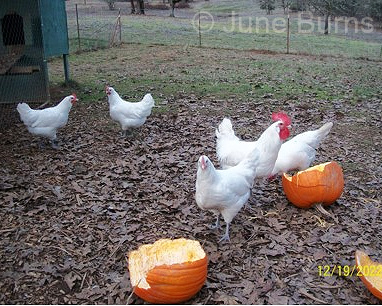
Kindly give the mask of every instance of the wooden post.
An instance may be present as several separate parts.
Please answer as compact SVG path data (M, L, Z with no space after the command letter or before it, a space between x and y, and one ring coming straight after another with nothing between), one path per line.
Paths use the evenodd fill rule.
M199 47L203 46L202 45L201 29L201 21L200 16L200 12L199 10L198 20L198 24L199 40Z
M123 43L122 42L121 31L121 15L120 10L119 8L119 13L115 22L113 32L112 30L112 35L111 35L109 43L109 47L112 47L115 43L116 38L117 40L117 34L119 34L118 36L119 40L119 44Z
M122 43L122 37L121 28L122 30L121 23L121 9L119 9L118 21L119 23L119 42L121 46Z
M79 5L75 4L76 15L77 31L78 39L78 43L79 47L78 45L79 50L81 50L81 46L80 33L79 25L78 10L78 6Z
M291 53L290 52L290 21L289 6L288 9L287 24L287 54Z
M68 85L70 79L69 72L69 67L68 54L63 54L64 71L65 79L65 84Z

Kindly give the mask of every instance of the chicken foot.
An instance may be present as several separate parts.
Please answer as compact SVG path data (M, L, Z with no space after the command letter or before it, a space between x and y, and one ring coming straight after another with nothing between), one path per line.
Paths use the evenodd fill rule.
M53 140L48 141L50 142L52 148L55 149L59 149L58 141L55 139ZM42 139L40 140L38 145L40 149L45 149L46 147L46 139Z
M59 149L59 145L57 139L53 139L55 140L51 140L51 147L54 149Z
M127 130L123 130L121 134L121 137L124 138L133 136L133 131L129 129L125 129Z
M230 223L228 221L226 225L226 230L224 235L223 235L219 241L219 243L223 241L230 241L229 232Z
M221 227L220 224L220 217L218 213L217 218L215 224L211 225L210 228L213 229L217 229Z
M45 149L45 140L44 139L40 139L39 143L38 144L39 149Z

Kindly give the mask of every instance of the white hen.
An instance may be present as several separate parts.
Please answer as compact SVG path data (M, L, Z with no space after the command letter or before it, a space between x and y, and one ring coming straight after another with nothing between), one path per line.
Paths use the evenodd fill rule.
M155 102L151 95L152 94L146 94L140 102L130 102L123 100L115 90L111 87L107 86L106 88L106 92L108 96L109 107L110 115L113 120L118 122L121 126L123 132L123 136L126 136L130 128L136 128L142 126L145 122L147 118L151 113L152 107L154 106Z
M63 127L67 124L68 120L68 116L71 108L78 100L75 94L66 97L56 106L43 109L31 109L27 103L19 103L17 106L17 110L20 114L20 118L27 127L28 131L32 134L43 137L48 138L51 142L53 148L57 148L57 142L56 144L57 134L57 129Z
M214 166L208 157L204 155L199 158L198 163L195 198L197 204L201 209L214 211L217 215L216 227L218 227L221 213L226 223L226 228L225 235L218 241L229 240L229 228L230 224L233 219L250 197L251 189L260 157L259 150L255 149L237 165L225 170L216 170Z
M217 155L222 168L226 169L236 165L248 155L254 148L258 149L260 154L258 166L256 170L256 178L269 177L271 173L277 158L279 150L283 141L289 136L289 131L288 127L291 123L289 117L285 114L282 113L272 114L272 118L275 122L266 129L256 141L244 141L239 139L235 134L230 119L224 118L216 131L217 142L216 147Z
M328 122L318 129L311 131L307 131L299 134L288 141L283 143L279 151L277 159L273 170L272 171L272 176L279 174L285 173L291 170L304 170L308 168L314 160L316 154L316 150L319 146L321 142L329 133L333 125L333 122Z

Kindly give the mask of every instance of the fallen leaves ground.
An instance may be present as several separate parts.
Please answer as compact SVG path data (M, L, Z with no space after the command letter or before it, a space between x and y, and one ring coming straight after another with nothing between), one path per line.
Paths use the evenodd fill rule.
M194 199L197 159L202 154L208 154L216 165L214 130L225 114L225 102L210 96L192 96L179 93L165 100L167 104L175 107L163 112L156 109L143 127L130 138L120 138L119 127L110 121L106 98L92 103L79 104L71 111L69 124L59 132L61 150L39 149L37 140L32 138L20 122L0 133L1 166L0 185L1 254L0 281L1 303L53 304L125 304L132 290L127 271L126 254L140 245L166 237L183 237L200 240L209 257L208 279L204 287L189 303L196 304L371 304L378 303L356 276L339 276L338 269L330 276L319 276L319 266L354 266L354 250L363 249L376 260L382 261L381 181L380 147L381 143L381 101L375 98L355 104L322 110L318 98L296 105L286 103L283 108L290 114L296 124L293 134L319 127L321 123L332 120L335 127L319 150L316 163L334 159L343 166L346 184L342 197L328 209L334 218L327 217L313 209L303 210L292 206L283 194L280 180L257 182L248 205L235 218L231 227L231 243L217 244L222 232L208 229L215 219L211 213L199 210ZM270 123L270 113L278 102L269 96L250 107L244 103L231 103L229 109L235 128L243 139L255 139ZM145 303L134 295L127 302L137 304Z

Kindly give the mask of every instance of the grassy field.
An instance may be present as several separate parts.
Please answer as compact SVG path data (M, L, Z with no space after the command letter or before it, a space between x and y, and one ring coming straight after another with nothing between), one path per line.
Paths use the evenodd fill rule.
M194 94L198 96L212 95L219 99L233 95L237 100L258 99L271 93L273 98L283 101L297 98L302 101L306 98L314 97L324 101L346 100L346 103L355 103L360 99L377 97L382 94L380 73L381 63L336 58L273 54L259 56L253 51L236 51L180 46L171 47L140 44L128 44L121 48L105 49L90 53L79 54L70 56L72 78L85 90L92 89L91 93L82 99L91 101L98 100L106 83L118 85L120 89L131 97L137 97L147 91L152 91L155 95L166 97L180 94L187 95ZM62 82L61 63L59 59L51 62L52 69L50 78L54 87ZM351 92L348 91L351 84Z
M122 42L133 43L189 46L199 46L198 21L198 13L201 12L201 44L205 47L247 50L265 50L285 53L287 49L286 42L286 22L287 18L279 8L271 15L265 15L255 1L240 1L233 3L229 1L217 1L205 2L195 2L191 9L177 10L177 18L171 18L162 11L148 10L146 16L128 15L128 7L123 6L122 19ZM304 21L296 13L291 15L291 21L290 52L317 55L344 56L354 58L369 58L375 60L381 60L381 52L382 34L375 29L372 33L363 33L360 25L357 32L354 26L345 31L345 23L332 24L332 34L328 36L322 34L322 25L318 17L313 17L311 25ZM81 49L89 49L107 46L113 31L117 13L106 10L93 1L94 9L90 10L88 6L80 6L80 33L82 41ZM72 51L78 50L77 32L74 13L72 9L69 14L69 36ZM311 33L305 32L312 29Z

